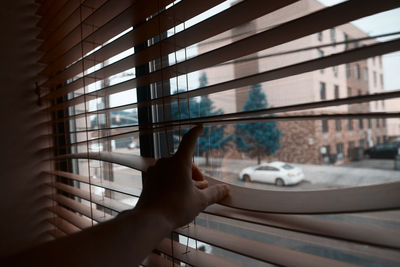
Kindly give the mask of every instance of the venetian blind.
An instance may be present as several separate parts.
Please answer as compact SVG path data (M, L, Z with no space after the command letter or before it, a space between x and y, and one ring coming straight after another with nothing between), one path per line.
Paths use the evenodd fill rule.
M332 29L358 19L399 7L399 1L381 1L378 6L374 1L351 0L329 7L315 6L306 9L313 1L280 0L276 1L251 0L241 1L96 0L62 1L38 1L38 9L41 45L38 49L42 55L39 61L44 65L37 84L41 102L51 116L53 131L50 135L54 156L49 185L53 192L50 196L54 204L49 210L53 215L48 221L55 226L51 234L56 238L102 222L135 205L141 192L141 173L154 163L154 158L167 156L174 152L181 136L189 128L200 123L207 127L225 126L222 136L229 136L237 126L264 122L295 123L305 122L314 127L321 121L382 121L398 117L400 113L361 107L400 97L400 91L367 91L362 94L342 94L331 98L321 93L321 97L246 110L239 107L244 104L239 95L247 94L254 86L310 73L319 73L337 66L346 66L354 77L361 62L400 50L400 40L396 38L382 42L375 41L379 37L397 37L398 32L372 36L357 36L335 41ZM390 266L399 264L398 217L400 182L389 182L376 184L316 190L265 190L231 183L231 196L220 203L209 207L190 225L176 230L158 245L155 251L142 263L146 266L176 264L186 264L190 266L262 266L266 264L288 266L350 266L356 264L380 263ZM231 99L236 107L229 112L203 112L199 103L204 99ZM285 50L278 48L306 38L317 38L319 33L331 33L330 42L312 43ZM211 143L218 142L209 138L205 152L199 147L194 163L202 164L200 158L216 153ZM210 184L224 181L219 172L204 165L204 169ZM323 48L331 51L326 55L303 58L301 53L315 53ZM273 62L274 57L284 62L288 54L298 58L285 64ZM249 27L263 20L269 21L262 27ZM289 99L291 94L285 91L283 99Z

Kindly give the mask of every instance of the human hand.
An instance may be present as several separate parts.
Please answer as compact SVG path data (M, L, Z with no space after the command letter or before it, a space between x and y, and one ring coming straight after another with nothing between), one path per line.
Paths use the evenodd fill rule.
M192 164L192 158L194 151L197 138L201 134L203 130L202 126L197 126L184 135L177 152L172 157L159 159L154 166L150 167L146 172L143 186L143 190L135 209L146 210L162 214L170 225L171 230L189 223L203 210L208 206L223 199L229 192L229 186L222 184L215 185L208 187L208 183L196 166Z

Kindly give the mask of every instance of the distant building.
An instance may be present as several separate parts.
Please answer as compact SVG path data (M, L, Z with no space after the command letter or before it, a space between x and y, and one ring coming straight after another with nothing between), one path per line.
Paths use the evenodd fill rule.
M279 127L282 131L281 148L273 157L284 161L315 164L336 162L357 157L357 147L361 151L376 144L382 143L387 137L387 122L382 119L352 119L354 120L302 121L278 122ZM311 72L263 83L262 87L267 96L269 105L274 107L318 101L357 95L383 92L383 74L381 57L375 57L349 64L331 67L323 70ZM205 71L210 84L269 70L288 65L344 51L348 49L377 42L373 39L356 43L332 45L327 47L271 57L266 55L287 51L350 40L369 36L351 24L346 24L340 26L253 54L237 60L231 64L223 64ZM204 52L215 46L223 45L235 40L323 8L325 6L314 0L307 0L298 2L252 22L225 33L199 46L199 53ZM223 109L225 113L241 111L247 99L249 87L244 87L210 96L217 107ZM385 111L385 101L375 101L370 103L347 105L309 110L295 113L300 114L379 112Z

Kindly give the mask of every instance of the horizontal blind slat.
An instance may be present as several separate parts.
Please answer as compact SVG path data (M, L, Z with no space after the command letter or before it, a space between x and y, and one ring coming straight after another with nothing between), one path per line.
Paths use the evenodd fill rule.
M44 40L39 47L38 50L43 52L51 50L53 46L60 42L63 39L71 33L73 29L78 29L79 25L81 19L84 20L92 14L93 10L101 6L107 0L85 0L81 6L80 1L70 1L66 8L57 13L52 20L48 22L47 27L41 31L41 35L38 36L38 38ZM82 6L86 6L86 8L81 8Z
M55 217L48 220L48 222L54 226L59 229L63 232L69 235L80 231L80 229L74 225L65 220L60 217Z
M366 95L351 96L346 98L342 98L329 100L324 100L317 102L313 102L289 105L285 106L272 107L260 110L244 112L239 112L234 115L230 113L221 115L211 116L207 118L223 118L240 117L250 116L263 115L274 114L282 112L290 112L325 107L336 106L349 104L356 104L374 101L393 99L394 98L400 97L400 90L394 90L389 92L377 93ZM135 108L139 106L142 107L146 107L152 104L157 104L159 99L155 99L155 101L141 104L134 103L110 108L100 109L93 111L75 114L50 121L53 123L77 119L87 116L98 115L123 110ZM178 99L184 99L180 95L182 93L175 95L175 99L171 97L166 103L171 103L170 101L175 101Z
M338 266L357 266L352 264L337 261L285 248L249 239L219 231L214 230L197 225L191 225L184 229L180 228L175 231L182 235L184 235L216 246L245 256L281 266L293 266L295 267L300 266L309 267L313 266L317 267L324 266L328 267L329 266L333 267Z
M342 222L338 222L318 219L295 215L291 215L255 212L235 209L218 205L211 205L203 213L251 223L287 230L336 239L353 242L364 245L366 244L374 246L378 246L391 249L400 249L400 242L396 237L398 233L395 231L388 229L358 225Z
M102 47L93 53L80 60L60 73L50 78L40 86L50 88L94 66L100 62L102 62L130 48L135 44L143 43L153 37L158 37L160 32L164 32L186 20L197 15L224 1L218 0L207 1L206 3L193 0L187 0L178 3L146 22L139 25L129 32L110 43ZM137 57L137 54L130 58L131 66L136 66L146 63L161 53L161 47L152 54L152 58ZM70 61L80 58L82 53L81 49L73 48L66 53ZM59 68L54 69L54 65L64 66L65 64L57 64L58 59L52 66L53 73ZM140 54L150 55L142 51ZM134 59L139 58L138 62ZM61 59L61 63L65 61ZM66 55L61 57L66 58Z
M355 0L342 3L338 5L318 11L306 16L299 18L262 32L225 46L200 55L157 71L142 76L129 81L131 85L131 88L144 86L180 75L185 74L216 65L220 63L250 54L288 42L308 35L329 28L366 16L374 14L378 12L394 8L400 5L398 1L388 1L383 5L377 8L374 0L363 1ZM53 98L70 92L83 85L82 81L76 82L74 86L70 85L65 88L56 91L44 98ZM93 78L88 78L88 85ZM355 8L359 12L353 12Z
M67 197L60 194L55 194L49 197L58 203L74 210L77 212L81 213L81 214L93 219L98 222L102 222L110 219L114 217L104 212L100 211L94 208L92 210L91 207L86 205L82 203Z
M89 179L89 177L62 171L48 171L47 173L58 176L86 183L92 185L111 190L112 191L125 194L136 197L139 197L142 191L138 188L132 188L125 186L119 185L114 182L108 181L104 179L95 179L93 178Z
M400 50L400 39L397 39L385 42L359 48L316 59L310 60L287 66L243 77L213 85L208 86L197 89L184 92L174 95L164 97L164 101L172 101L169 99L178 97L183 98L188 98L211 94L254 84L270 81L304 73L321 69L328 67L335 66L363 59L397 51ZM133 82L127 81L113 86L114 88L121 85L126 86L125 83L130 83L132 88ZM158 101L161 101L161 97Z
M193 249L190 249L190 253L187 253L187 247L175 241L171 241L170 239L164 239L157 245L156 249L163 253L180 261L184 262L193 266L202 266L206 267L213 266L225 266L236 267L241 266L235 263L225 260L222 258ZM173 249L172 251L171 245L173 245Z
M59 104L53 105L46 110L53 111L65 108L69 106L75 105L100 97L109 95L113 93L111 90L106 91L107 88L103 88L91 93L84 94L65 101ZM304 51L308 51L321 48L327 47L331 47L333 44L324 44L322 45L314 46L302 48L294 50L289 50L281 52L264 55L251 58L247 58L235 61L235 62L239 62L250 61L267 57L274 57L274 56L290 54ZM346 44L356 42L390 36L394 36L400 34L400 32L393 32L391 33L378 35L365 37L342 42L335 42L336 45ZM105 48L112 45L120 40L125 38L129 33L113 42L85 58L86 60L93 55ZM66 70L68 74L70 70L75 68L74 65ZM234 64L234 62L227 62L218 66L230 64ZM75 71L78 73L82 68L77 67ZM128 42L130 48L132 42ZM141 50L138 54L142 53ZM83 64L86 66L86 63ZM92 62L92 60L89 61Z
M43 39L46 34L46 32L50 31L59 25L60 22L64 21L67 16L72 13L71 9L72 10L76 9L79 5L79 1L77 0L67 1L69 0L62 0L58 1L53 1L54 5L51 10L48 10L46 14L41 15L39 20L36 25L42 29L38 36L39 39ZM42 8L42 5L39 7Z
M81 198L99 205L110 209L114 211L119 212L132 208L132 206L123 203L116 200L105 197L100 196L93 194L90 197L90 193L81 189L74 187L58 182L57 182L53 184L47 184L51 187L55 187L55 188L71 194Z
M217 119L207 119L207 117L203 117L199 119L186 120L182 121L177 120L175 121L170 121L170 124L166 125L162 125L158 127L150 128L139 130L137 125L116 127L112 128L92 130L88 130L88 133L95 132L99 132L104 134L104 137L94 138L87 140L79 141L64 145L56 146L57 149L62 149L84 145L101 141L110 141L123 138L132 137L136 137L140 135L164 132L173 132L179 130L189 129L197 125L201 124L204 126L217 126L226 125L245 124L263 122L279 122L321 120L334 120L339 119L343 120L352 119L381 119L400 118L400 113L376 112L365 113L347 113L343 114L339 113L335 114L301 115L266 116L256 117L250 117L226 119L221 120Z
M57 228L55 229L53 229L49 231L48 230L48 234L55 238L56 239L66 236L66 232L65 234L64 232Z
M181 266L175 263L172 263L172 261L153 252L151 253L150 253L142 263L143 266L148 267L153 267L168 266L179 267Z
M294 2L295 0L276 1L267 5L265 1L257 0L255 1L244 1L215 16L214 16L187 29L146 48L124 60L130 61L130 68L144 64L161 56L165 56L175 51L188 46L222 32L240 24ZM167 29L164 28L158 32L154 31L158 27L151 27L150 22L157 23L157 17L142 25L140 25L131 32L109 44L70 67L65 72L61 73L62 77L58 77L56 81L80 73L83 69L87 69L108 58L118 48L118 52L122 52L124 47L126 49L132 47L132 43L141 43ZM208 5L214 5L222 1L212 1L205 6L203 2L193 1L193 3L186 1L177 4L178 14L187 9L189 5L191 11L188 15L179 17L166 25L171 27L175 24L199 13L205 11ZM161 16L165 13L165 20L171 21L171 16L175 18L175 6L158 15ZM241 19L229 19L232 17L238 17ZM51 86L47 82L43 86ZM224 27L215 27L215 25L220 25ZM178 5L184 5L181 9ZM80 55L78 50L76 56ZM243 16L243 12L248 15ZM96 76L101 78L98 73ZM148 34L140 33L143 32Z
M64 208L60 206L53 206L48 208L50 211L66 220L80 229L82 229L87 228L92 226L90 219L85 218L78 215L71 211Z
M101 6L95 6L98 8L91 10L81 6L76 18L71 22L71 26L64 32L60 32L60 36L56 36L42 45L40 50L44 52L44 54L39 61L43 63L51 63L55 58L60 56L70 49L72 47L81 42L81 37L85 38L94 33L98 27L101 27L108 22L112 20L125 10L131 5L132 1L128 0L109 0L104 2ZM85 16L81 22L80 20L80 13Z
M274 69L220 83L180 93L177 96L173 95L150 101L156 103L162 101L169 101L178 97L188 98L220 92L262 82L270 81L304 73L332 66L335 66L363 59L393 52L400 50L400 38L393 40L375 44L347 51L334 54L324 57L301 62L295 64ZM134 78L102 89L101 91L111 91L107 94L112 94L137 87L139 82L138 78ZM58 97L64 94L72 91L78 88L78 83L83 83L83 79L82 79L63 88L47 95L44 98ZM101 93L97 91L92 93L92 95ZM85 77L85 79L92 79L94 78L89 78ZM154 72L148 75L154 74Z
M102 22L101 27L91 32L84 35L82 41L80 36L71 36L70 38L74 37L74 40L64 47L60 47L56 46L53 50L45 55L41 60L44 63L50 64L39 74L43 75L52 76L59 71L63 69L68 65L72 63L79 58L92 50L96 47L103 44L118 34L143 21L149 16L158 11L157 4L153 5L148 5L148 1L142 1L136 2L129 8L131 1L127 1L124 7L128 7L115 17L111 18L106 22ZM166 5L173 1L171 0L161 0L162 4ZM118 3L118 8L113 8L114 11L121 9L121 5L118 1L114 1ZM155 3L159 0L148 0Z

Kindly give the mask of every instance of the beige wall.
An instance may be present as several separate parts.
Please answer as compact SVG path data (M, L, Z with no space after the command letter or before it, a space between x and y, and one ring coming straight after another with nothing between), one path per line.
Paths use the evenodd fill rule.
M48 200L44 197L45 191L43 185L45 178L41 171L49 167L49 163L43 160L48 157L46 149L49 145L49 140L44 125L46 118L45 113L41 111L36 102L37 98L34 92L34 78L38 71L38 67L35 63L38 55L34 52L39 43L34 39L38 31L34 27L36 19L34 12L36 8L31 1L20 0L22 1L2 1L0 12L0 35L3 39L0 43L1 62L0 79L1 83L0 98L0 117L1 125L0 146L2 150L0 164L1 185L0 190L0 257L13 253L41 241L47 240L48 236L44 234L48 226L44 221L48 215L45 209Z

